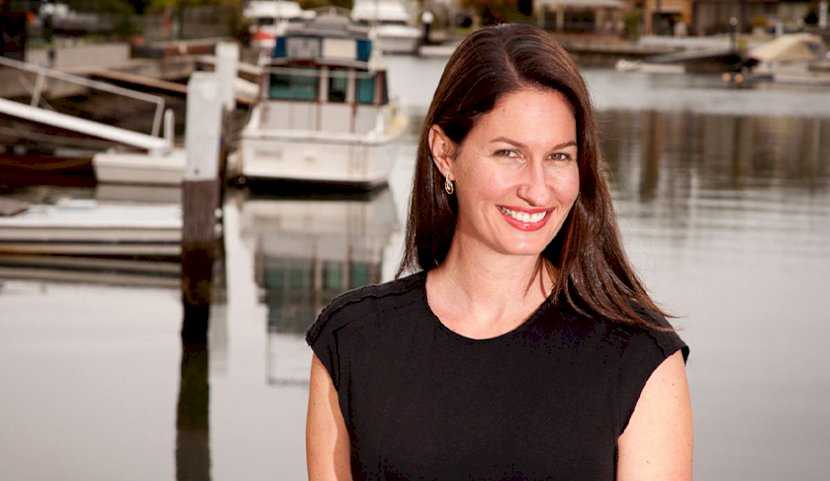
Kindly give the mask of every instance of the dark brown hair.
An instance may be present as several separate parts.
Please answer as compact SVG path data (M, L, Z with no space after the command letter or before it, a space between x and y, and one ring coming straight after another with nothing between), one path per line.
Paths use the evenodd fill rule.
M529 25L506 24L480 29L467 37L455 51L447 63L425 118L420 138L406 233L405 250L398 273L420 269L427 271L439 265L447 256L454 233L458 209L454 196L447 195L443 189L444 178L432 160L428 143L428 133L432 125L438 126L459 147L479 117L491 111L498 100L508 93L527 87L549 89L559 92L569 101L576 121L580 193L560 231L542 253L542 257L558 269L553 295L557 302L564 302L583 315L598 316L611 320L653 326L644 317L667 316L650 298L631 267L623 250L607 184L600 170L601 159L597 131L587 88L573 60L545 31Z

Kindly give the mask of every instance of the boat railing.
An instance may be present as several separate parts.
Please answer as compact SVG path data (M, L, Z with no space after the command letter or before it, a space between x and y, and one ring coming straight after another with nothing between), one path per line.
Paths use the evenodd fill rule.
M41 108L45 104L49 110L54 110L45 100L48 84L50 80L68 84L67 91L90 89L132 99L154 105L153 118L149 136L158 137L162 134L162 125L165 120L165 103L162 97L133 90L52 69L39 65L20 61L0 56L0 75L8 80L20 82L21 90L27 92L30 97L28 105L34 108ZM34 74L34 82L28 86L26 81ZM165 131L169 128L165 124ZM166 138L168 132L164 132Z

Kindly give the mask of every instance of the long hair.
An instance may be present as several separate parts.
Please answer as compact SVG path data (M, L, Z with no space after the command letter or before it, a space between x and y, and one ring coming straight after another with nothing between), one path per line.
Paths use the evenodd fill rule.
M560 231L541 253L545 264L555 266L558 272L553 293L556 302L564 302L581 314L654 327L644 317L667 316L650 298L635 274L623 250L607 184L600 170L601 158L597 131L587 88L573 60L545 31L529 25L507 24L479 29L460 44L447 63L424 121L419 143L407 225L404 254L398 272L432 269L444 261L450 248L459 209L454 197L446 195L443 189L444 178L431 159L427 135L432 125L438 125L455 144L460 146L478 119L492 110L497 101L506 94L528 87L549 89L561 93L570 104L576 120L580 192Z

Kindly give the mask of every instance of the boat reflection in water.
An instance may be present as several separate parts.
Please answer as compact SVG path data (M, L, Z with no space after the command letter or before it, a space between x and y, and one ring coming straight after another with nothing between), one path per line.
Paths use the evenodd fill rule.
M355 198L338 197L262 199L249 199L241 206L240 219L241 237L254 245L254 262L255 278L268 313L267 380L272 385L307 383L309 354L304 339L304 333L321 309L336 296L348 290L381 281L384 252L400 225L391 192L384 189Z

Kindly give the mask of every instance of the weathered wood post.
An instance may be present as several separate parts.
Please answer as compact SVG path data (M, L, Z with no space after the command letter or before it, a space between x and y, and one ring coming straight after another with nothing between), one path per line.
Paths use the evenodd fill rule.
M217 210L219 206L220 186L219 171L223 108L223 102L219 81L214 73L196 72L189 79L186 118L186 166L182 188L182 213L183 219L181 253L182 281L181 285L184 316L181 335L184 342L206 342L211 299L212 276L217 247Z

